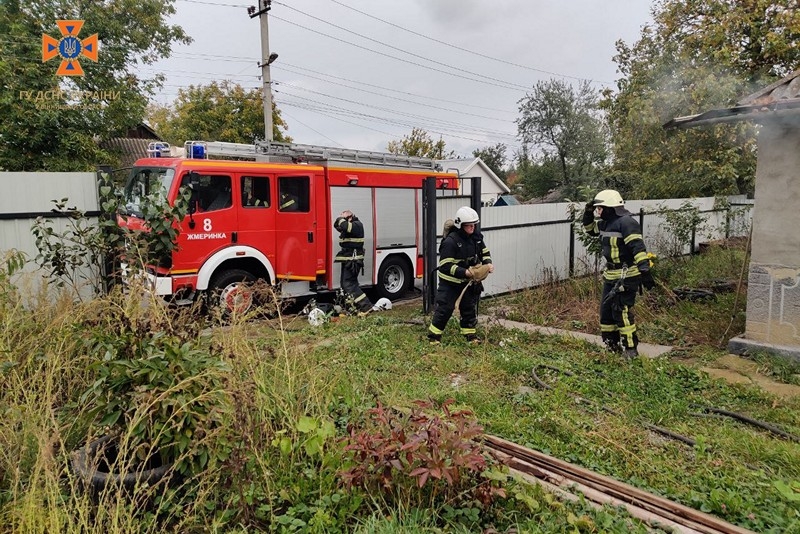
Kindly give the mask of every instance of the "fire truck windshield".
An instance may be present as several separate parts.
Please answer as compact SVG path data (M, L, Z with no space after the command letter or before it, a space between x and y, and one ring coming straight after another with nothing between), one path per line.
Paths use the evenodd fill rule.
M174 168L142 167L134 167L128 179L125 189L125 210L128 214L140 217L142 216L142 204L148 201L153 202L162 202L166 197L175 174Z

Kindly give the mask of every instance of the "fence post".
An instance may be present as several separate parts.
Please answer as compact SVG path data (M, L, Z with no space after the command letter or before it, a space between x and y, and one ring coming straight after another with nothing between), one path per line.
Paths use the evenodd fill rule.
M423 313L427 314L432 311L435 300L437 281L437 276L433 270L437 264L436 235L436 177L425 177L423 184L422 199L423 211Z
M569 233L569 276L571 279L574 275L575 257L575 218L573 213L570 217L571 219L569 227L570 232Z
M644 234L644 217L645 213L643 207L640 207L639 213L639 217L640 231L641 229L643 236Z
M727 207L725 217L725 235L726 241L730 236L730 216L731 208L730 203Z
M690 248L690 255L694 255L695 253L696 230L697 225L693 222L692 228Z

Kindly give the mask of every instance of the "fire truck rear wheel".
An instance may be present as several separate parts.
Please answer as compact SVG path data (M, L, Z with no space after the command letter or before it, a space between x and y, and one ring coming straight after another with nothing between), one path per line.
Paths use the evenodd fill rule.
M390 300L395 300L403 295L410 287L413 282L411 269L408 261L401 257L395 256L390 256L381 265L378 275L376 288L376 292L379 298L384 297Z
M253 308L255 298L253 289L247 286L255 282L257 278L249 272L241 269L230 269L215 275L210 284L210 309L215 309L226 316L243 314Z

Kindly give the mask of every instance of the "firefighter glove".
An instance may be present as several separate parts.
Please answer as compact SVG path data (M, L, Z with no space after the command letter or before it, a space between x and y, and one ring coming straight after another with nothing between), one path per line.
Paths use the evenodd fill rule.
M467 276L476 282L480 282L486 279L490 272L490 268L489 264L482 264L473 266L468 269L473 276Z
M648 290L652 290L655 286L655 282L652 275L649 271L643 271L640 276L641 280L641 285Z
M594 198L586 203L584 211L587 213L593 212L595 207L595 203Z

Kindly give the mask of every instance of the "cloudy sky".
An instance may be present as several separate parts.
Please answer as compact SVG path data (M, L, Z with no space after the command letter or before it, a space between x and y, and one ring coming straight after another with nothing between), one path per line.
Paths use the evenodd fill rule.
M597 88L612 87L619 76L613 58L618 38L632 45L638 38L642 26L651 21L649 0L273 0L269 16L269 48L280 56L271 66L274 97L289 125L288 132L296 142L383 152L389 140L399 140L415 127L423 128L460 155L470 155L473 149L502 142L508 146L509 157L518 146L515 121L518 116L518 102L536 82L556 78L575 84L584 78ZM172 23L181 25L194 40L191 45L177 47L171 59L156 63L155 68L168 74L167 84L155 100L162 105L172 102L179 88L229 79L247 88L261 87L260 67L261 40L259 20L248 16L246 8L259 0L178 0Z

